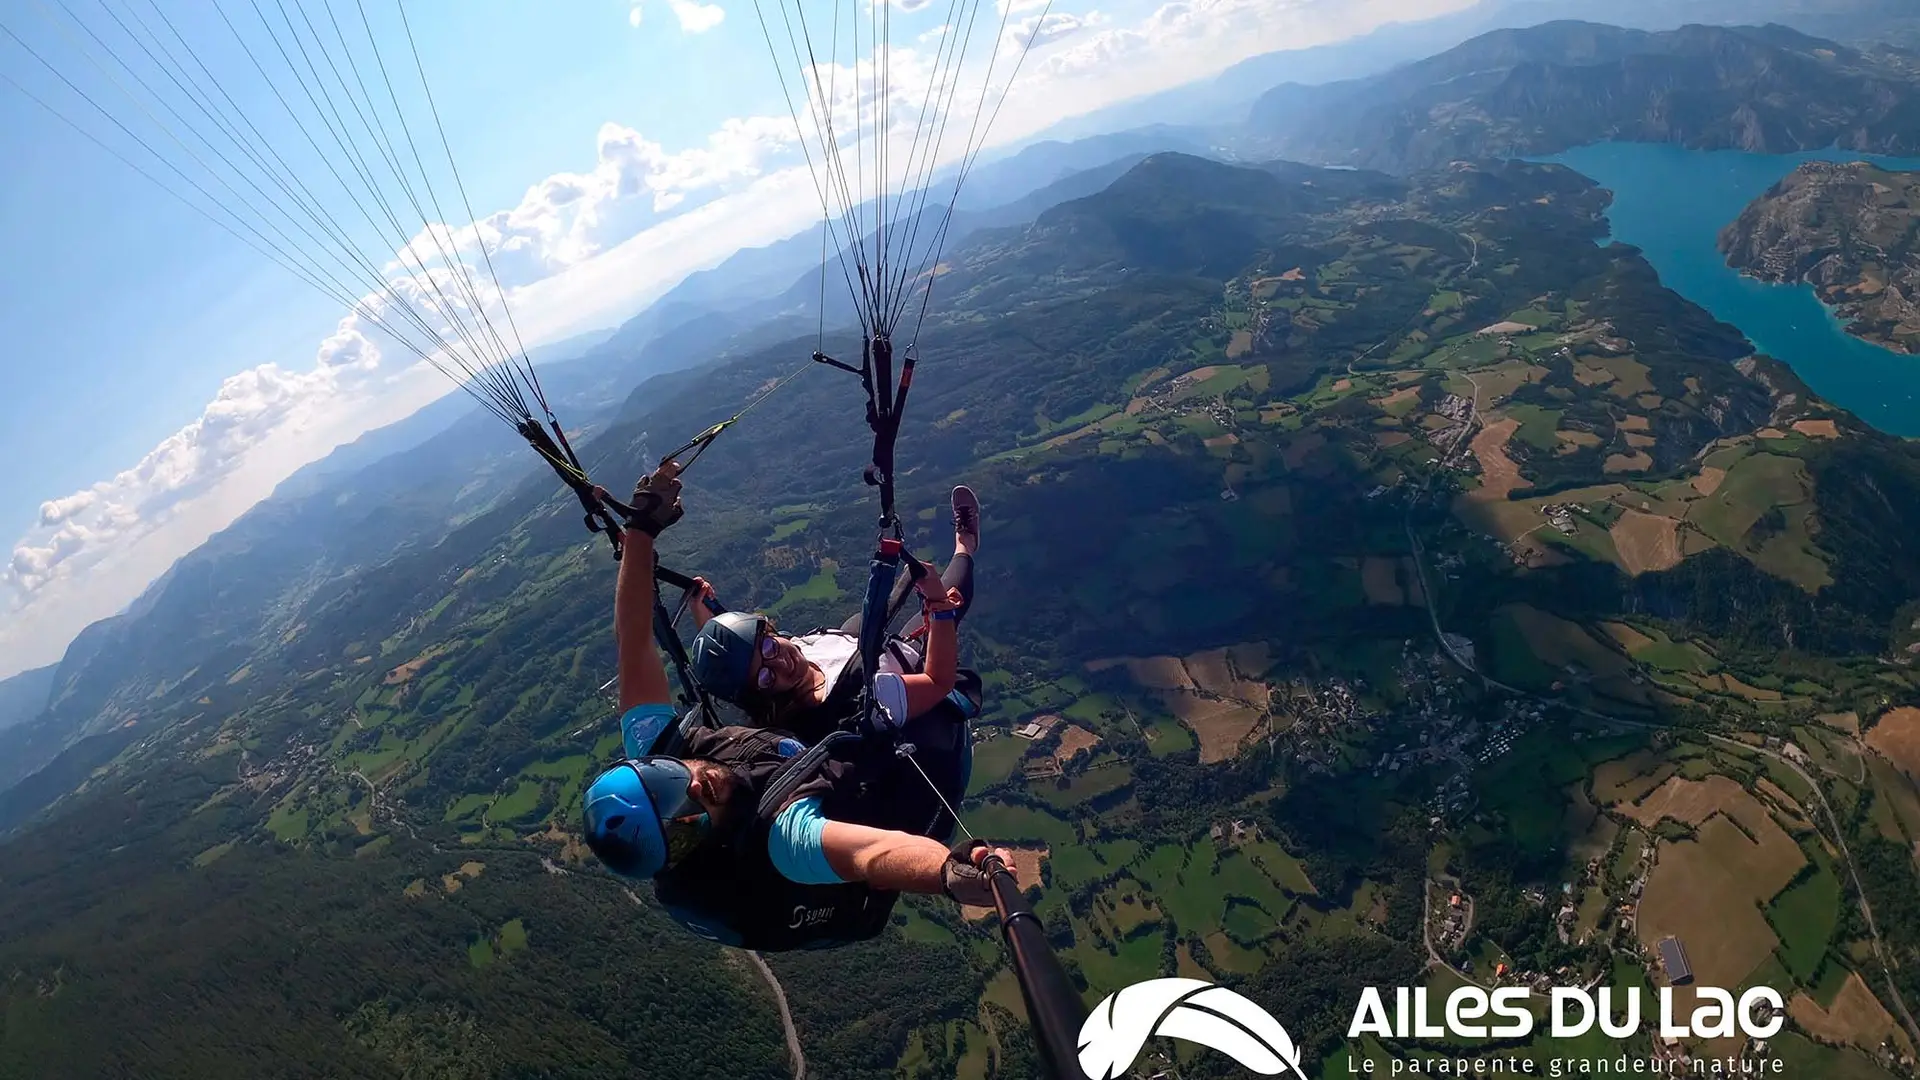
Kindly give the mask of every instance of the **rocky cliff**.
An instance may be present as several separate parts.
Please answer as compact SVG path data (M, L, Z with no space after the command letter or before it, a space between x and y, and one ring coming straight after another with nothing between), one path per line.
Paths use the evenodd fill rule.
M1817 162L1805 164L1748 206L1721 234L1720 247L1733 267L1767 282L1811 282L1824 302L1835 308L1855 335L1903 352L1920 352L1920 173L1891 172L1865 163L1839 164Z

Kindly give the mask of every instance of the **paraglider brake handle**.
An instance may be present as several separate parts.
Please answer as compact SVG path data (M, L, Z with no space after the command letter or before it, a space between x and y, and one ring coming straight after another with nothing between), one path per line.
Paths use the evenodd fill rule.
M862 369L838 360L822 352L816 351L812 357L813 361L825 364L856 375L864 375Z

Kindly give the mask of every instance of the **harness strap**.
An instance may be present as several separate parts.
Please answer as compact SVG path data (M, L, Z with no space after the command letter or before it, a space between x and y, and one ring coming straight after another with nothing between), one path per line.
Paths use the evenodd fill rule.
M769 782L756 807L756 815L761 818L770 818L777 815L785 801L803 784L813 779L841 747L860 742L863 737L856 732L843 730L831 733L814 746L794 758L781 768Z
M690 578L659 566L656 555L654 574L656 581L679 587L684 591L679 610L670 615L660 598L656 588L653 607L653 631L656 642L669 658L681 688L681 703L692 710L706 727L718 726L711 697L692 675L690 657L677 631L677 624L691 597L692 582ZM719 606L710 602L710 608Z

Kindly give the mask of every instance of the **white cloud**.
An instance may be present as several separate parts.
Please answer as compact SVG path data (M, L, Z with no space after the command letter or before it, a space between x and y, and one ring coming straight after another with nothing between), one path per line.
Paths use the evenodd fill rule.
M669 4L683 31L690 34L704 33L717 27L725 19L725 10L718 5L701 3L696 0L669 0Z
M349 316L316 349L310 371L268 361L228 379L203 411L127 471L42 505L38 524L16 543L0 572L0 674L54 660L78 629L121 608L168 565L249 508L294 470L374 427L397 420L453 387L442 375L416 363L394 371L390 358L409 355L363 320ZM592 169L554 174L529 188L519 203L463 228L423 230L390 266L402 297L420 304L433 289L405 273L418 255L450 299L461 295L438 253L443 248L472 263L484 243L529 345L626 317L690 272L716 264L741 247L767 243L818 221L818 192L799 158L790 117L748 117L725 121L702 143L670 151L633 128L609 122L599 132ZM1390 20L1439 14L1472 0L1172 0L1132 25L1116 25L1096 12L1050 12L992 139L1007 142L1089 109L1208 75L1253 54L1338 40ZM881 104L872 87L870 58L830 76L837 129L871 124ZM931 50L892 50L895 129L911 128L930 72ZM477 298L490 308L500 300L488 287ZM963 85L978 87L978 69L961 76ZM985 61L995 50L981 46L969 58ZM957 134L941 159L957 156ZM1018 21L1030 33L1037 15Z
M666 0L683 33L700 34L713 30L725 20L725 10L717 4L703 3L698 0ZM628 20L632 27L640 27L644 21L644 4L638 0L634 0L630 4Z
M283 433L302 430L318 408L363 384L380 363L380 348L361 333L351 315L319 346L313 370L297 373L268 362L228 378L198 418L168 437L134 466L87 489L41 505L39 526L17 544L0 573L0 612L49 614L43 595L86 575L205 495L245 465L261 445ZM101 598L106 610L83 609L84 622L106 615L130 597ZM32 618L17 619L22 628L34 625ZM8 635L0 635L0 650L9 644ZM63 610L54 617L72 617Z
M1017 54L1023 49L1037 49L1050 43L1102 24L1108 20L1100 11L1090 11L1082 15L1060 12L1050 12L1042 16L1033 16L1014 22L1009 22L1002 36L1000 47L1004 54Z

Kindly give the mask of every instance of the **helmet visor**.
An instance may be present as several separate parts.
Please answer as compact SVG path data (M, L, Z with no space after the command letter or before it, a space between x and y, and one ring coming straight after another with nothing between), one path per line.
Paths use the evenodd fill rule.
M675 759L643 758L632 763L657 813L666 844L666 866L673 866L698 847L711 830L710 816L690 792L691 773L683 763Z

